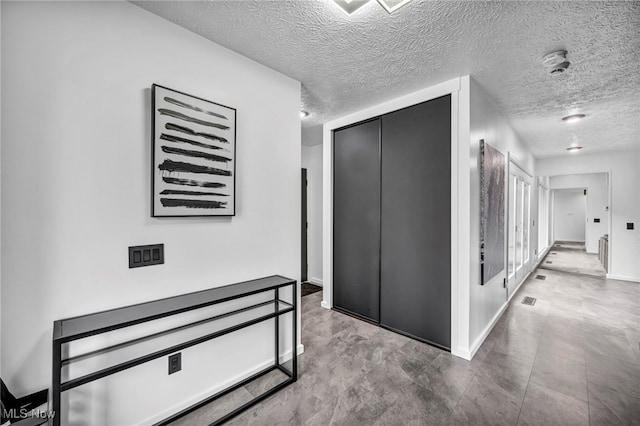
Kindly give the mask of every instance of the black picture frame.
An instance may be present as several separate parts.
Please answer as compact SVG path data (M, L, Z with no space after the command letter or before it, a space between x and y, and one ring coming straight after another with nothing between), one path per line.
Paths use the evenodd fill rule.
M234 108L185 93L154 83L151 89L152 97L151 198L151 217L233 217L236 213L236 126L237 112Z

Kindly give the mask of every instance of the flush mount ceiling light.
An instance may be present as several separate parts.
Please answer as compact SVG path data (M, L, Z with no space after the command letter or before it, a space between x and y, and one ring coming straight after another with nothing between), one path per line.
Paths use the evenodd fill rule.
M300 113L300 118L305 118L309 116L309 112L305 110L301 110Z
M543 65L551 75L555 75L563 73L569 67L570 63L566 60L567 52L566 50L560 50L549 53L543 57L542 62Z
M363 6L371 0L333 0L347 15L351 15L358 10ZM412 0L378 0L378 2L389 14L397 10L411 1Z
M565 149L571 153L576 153L584 148L580 146L572 146L568 148Z
M562 118L562 121L564 121L567 123L574 123L584 118L585 116L585 114L576 114L568 116Z
M332 0L348 15L350 15L359 9L371 0Z
M389 13L391 13L410 2L412 0L378 0L379 4L383 6L387 11Z

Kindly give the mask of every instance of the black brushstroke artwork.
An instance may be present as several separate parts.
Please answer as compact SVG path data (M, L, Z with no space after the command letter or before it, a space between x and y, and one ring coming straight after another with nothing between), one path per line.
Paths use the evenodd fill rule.
M165 115L180 119L189 122L209 127L217 128L223 130L227 130L231 127L221 124L207 121L191 117L181 113L167 109L161 108L157 110L162 114L160 115Z
M481 140L480 147L481 208L481 269L481 284L486 284L497 275L503 271L505 267L505 232L504 228L505 220L505 158L503 154Z
M202 191L194 191L180 190L166 189L159 193L162 195L180 195L203 196L229 196L228 194L220 193L214 193Z
M225 120L229 119L224 115L209 111L200 108L169 97L164 97L164 100L169 103L189 109L199 112L200 112L220 118Z
M188 163L181 162L165 159L162 163L158 165L158 168L163 171L174 172L184 172L191 173L208 174L226 176L230 176L232 175L231 171Z
M226 138L211 134L207 133L197 132L189 128L171 123L167 123L164 127L168 130L172 130L188 134L192 136L200 136L209 139L218 141L224 143L229 143Z
M206 159L211 161L227 163L232 160L226 157L207 153L199 151L187 150L179 148L175 148L166 146L162 146L161 148L163 152L170 154L174 154L179 155L196 158L201 158Z
M152 117L152 191L151 216L156 217L235 216L236 175L236 109L221 104L155 84L152 84Z
M211 149L216 150L222 150L229 153L229 150L220 147L199 142L188 139L175 136L163 133L162 132L160 139L172 142L189 144L203 148Z
M176 199L166 198L160 198L160 201L163 207L176 207L197 208L214 209L218 209L225 208L227 202L203 200Z
M173 177L163 176L162 179L165 183L172 184L190 186L208 188L222 188L226 187L226 184L217 182L206 182L189 179L177 178Z

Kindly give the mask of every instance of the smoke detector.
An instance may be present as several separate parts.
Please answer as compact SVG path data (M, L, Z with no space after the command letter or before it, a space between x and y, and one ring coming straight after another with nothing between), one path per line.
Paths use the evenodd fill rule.
M566 59L567 54L567 50L560 50L549 53L543 57L542 62L543 65L551 75L555 75L560 74L567 70L570 64Z

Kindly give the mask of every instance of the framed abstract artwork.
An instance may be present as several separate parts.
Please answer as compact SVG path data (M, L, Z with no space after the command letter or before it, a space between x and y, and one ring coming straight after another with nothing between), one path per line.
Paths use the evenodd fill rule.
M236 109L158 85L152 84L152 190L151 211L152 217L229 216L235 216L236 132Z
M484 285L505 269L505 174L506 167L505 156L493 147L481 140L479 153L480 161L480 182L481 186L480 197L480 216L481 220L480 235L481 284Z

